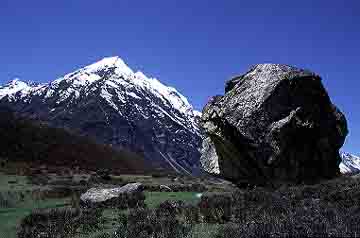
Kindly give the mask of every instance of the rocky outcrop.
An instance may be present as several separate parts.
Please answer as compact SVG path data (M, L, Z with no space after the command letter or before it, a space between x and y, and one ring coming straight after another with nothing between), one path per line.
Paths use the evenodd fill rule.
M131 183L125 185L121 187L113 188L93 188L89 189L86 193L82 194L80 198L80 203L82 207L88 207L86 208L95 207L113 207L123 209L136 207L143 206L145 197L143 193L144 186L140 183Z
M253 67L246 73L227 82L224 96L214 96L203 109L202 124L208 138L204 139L201 161L203 168L208 172L217 174L238 184L262 184L282 182L310 182L323 178L331 178L339 172L338 166L341 160L339 150L343 144L348 131L345 117L332 103L326 91L321 82L320 76L308 71L285 65L273 64L261 64Z

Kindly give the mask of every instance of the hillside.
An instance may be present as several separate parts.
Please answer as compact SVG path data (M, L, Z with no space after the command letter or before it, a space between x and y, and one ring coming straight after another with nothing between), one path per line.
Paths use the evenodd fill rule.
M2 107L0 110L0 141L0 157L3 161L22 162L26 162L32 164L67 167L73 168L77 167L88 170L109 169L121 173L146 173L150 167L146 163L142 156L125 150L117 150L107 145L101 145L86 137L76 135L68 130L51 127L42 122L22 118L18 117L9 109Z

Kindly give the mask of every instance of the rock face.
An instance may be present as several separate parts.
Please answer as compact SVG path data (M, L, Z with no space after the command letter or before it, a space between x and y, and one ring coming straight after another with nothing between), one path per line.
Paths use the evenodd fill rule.
M135 72L127 66L120 57L109 57L70 73L51 82L43 84L27 83L19 80L15 80L6 85L0 87L0 105L5 105L23 116L44 121L55 127L61 127L69 129L83 135L95 138L99 143L110 144L117 148L121 148L142 154L156 168L160 167L173 169L177 172L186 174L198 172L201 142L201 136L197 121L199 117L198 112L194 110L185 97L174 88L166 86L154 78L149 78L139 71Z
M264 184L285 181L290 182L313 181L323 178L330 178L338 173L340 160L339 150L343 144L348 131L345 117L332 103L326 91L321 82L320 76L308 71L285 65L271 64L261 64L253 67L246 73L227 82L224 96L214 96L203 109L202 124L207 137L203 142L201 164L206 171L215 174L239 184Z
M93 188L89 189L86 193L82 194L80 198L80 204L84 207L100 207L98 206L109 207L126 208L138 206L142 204L145 197L142 193L144 186L140 183L131 183L124 186L116 188Z

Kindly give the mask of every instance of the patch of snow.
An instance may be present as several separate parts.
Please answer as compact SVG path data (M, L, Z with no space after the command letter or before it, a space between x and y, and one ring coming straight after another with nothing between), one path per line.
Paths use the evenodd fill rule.
M14 97L16 93L21 92L22 94L23 95L31 89L31 86L30 86L26 83L16 78L7 84L7 85L0 87L0 99L6 96L9 96L9 98Z
M73 84L75 86L89 85L101 79L101 77L99 75L95 74L89 74L83 73L85 74L81 74L74 79Z
M116 89L115 91L118 98L122 103L126 103L126 100L122 92Z
M104 58L101 60L84 68L84 71L94 73L110 67L115 67L115 72L119 74L131 75L134 73L133 72L125 63L122 59L117 56L113 57L110 57Z
M102 88L100 96L106 100L110 106L114 108L115 110L119 112L119 108L116 105L112 100L113 95L108 92L107 90L103 89Z
M133 92L127 92L127 96L128 95L132 97L137 99L141 99L141 97L140 97Z
M53 89L49 88L46 92L45 97L46 98L52 97L55 91Z
M344 174L349 173L356 173L360 172L360 157L347 153L341 153L342 162L339 164L340 172Z
M164 110L164 109L157 105L153 105L161 111L161 113L162 113L168 117L173 121L178 124L181 125L181 126L186 128L186 126L178 120L177 120Z
M114 82L110 80L107 80L106 83L107 85L115 88L118 88L118 85Z
M40 96L44 94L48 87L48 85L46 84L42 85L38 85L38 86L33 88L32 90L34 95L36 95Z
M136 75L134 76L140 79L147 79L147 76L142 73L141 71L137 71L134 75Z
M70 97L72 95L74 95L75 99L79 98L80 97L80 93L76 90L72 88L71 89L70 87L65 90L61 91L60 95L59 95L60 97L57 102L59 103L64 101Z
M134 83L138 85L142 88L144 88L148 90L165 102L169 102L168 103L182 114L189 116L190 112L193 110L187 99L175 89L176 88L166 86L160 82L160 81L155 78L149 78L142 73L143 72L138 71L133 75L135 76L133 80Z
M203 116L202 115L202 112L195 110L193 112L194 116L199 117Z
M353 171L348 167L342 162L341 162L339 166L340 170L341 173L344 174L350 173Z

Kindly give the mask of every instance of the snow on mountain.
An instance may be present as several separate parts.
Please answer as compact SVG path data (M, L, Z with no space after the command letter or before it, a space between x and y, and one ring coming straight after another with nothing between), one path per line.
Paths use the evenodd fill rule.
M119 110L112 101L112 95L107 90L107 88L112 88L116 89L118 98L124 103L126 103L125 99L127 95L139 99L140 97L132 91L132 88L139 88L155 95L166 104L170 104L174 109L178 110L181 114L185 115L191 120L194 116L194 112L192 107L186 98L182 95L174 88L166 86L156 79L154 78L149 78L139 71L135 73L125 64L123 60L118 57L109 57L101 60L84 68L69 74L55 81L55 85L57 85L64 80L72 83L72 87L62 94L60 102L65 100L73 94L80 95L79 90L84 86L89 86L101 79L103 79L102 74L109 70L113 70L112 77L107 78L106 85L102 91L101 95L115 110ZM131 90L125 90L125 92L118 92L119 85Z
M47 121L57 126L72 128L94 137L102 142L141 151L151 160L156 157L155 161L161 161L178 171L189 171L198 166L200 140L200 132L195 119L200 113L195 111L186 98L174 88L166 86L156 79L148 77L141 72L134 72L120 57L109 57L65 75L49 83L37 85L29 84L16 79L0 88L0 103L11 106L14 110L30 117Z
M360 171L360 157L344 152L343 151L340 155L342 159L342 161L339 166L340 168L340 172L344 174L351 173L359 173Z
M199 117L203 116L202 115L202 112L195 110L194 111L193 110L194 116Z
M122 59L117 56L115 57L111 57L105 58L99 61L84 68L84 72L85 71L89 73L95 73L106 69L110 67L115 67L116 69L115 73L116 72L118 74L128 75L129 76L134 73L125 63Z
M0 87L0 99L1 99L6 96L8 96L10 100L14 99L17 94L19 94L20 97L24 97L33 91L34 91L41 87L41 86L22 81L21 80L16 78L5 85Z

